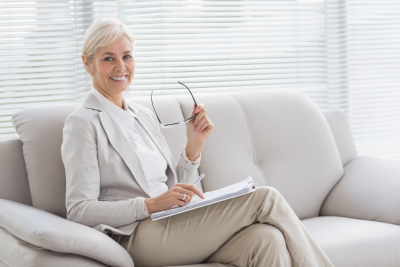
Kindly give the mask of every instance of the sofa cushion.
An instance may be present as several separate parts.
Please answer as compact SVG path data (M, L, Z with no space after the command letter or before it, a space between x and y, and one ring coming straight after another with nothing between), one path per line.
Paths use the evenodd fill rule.
M0 168L1 172L0 179L0 198L14 201L28 205L32 205L31 195L28 183L26 168L22 150L22 142L18 139L9 139L7 140L0 140Z
M0 199L0 226L17 238L35 246L58 252L75 254L90 258L110 266L133 267L133 263L132 259L126 250L108 236L92 228L76 223L67 220L63 218L47 212L25 205L7 200ZM28 252L26 257L31 258L37 254L30 254ZM16 255L18 256L25 257L24 255Z
M74 267L78 266L93 267L106 267L106 265L94 260L84 257L76 255L64 253L58 253L40 248L21 240L12 235L3 228L0 227L0 240L2 241L0 244L0 263L2 260L5 267L7 263L8 266L19 267Z
M355 267L400 266L400 226L385 223L338 217L323 216L304 220L302 222L316 241L327 255L335 267Z
M206 143L203 151L202 162L199 169L207 175L203 180L203 187L205 191L214 190L244 179L250 174L259 185L269 185L278 189L301 219L318 216L322 204L327 195L343 174L343 168L338 150L331 130L321 110L304 94L296 91L274 90L264 90L250 92L225 94L203 95L196 96L197 101L206 105L207 113L214 124L215 128ZM191 113L192 102L189 97L179 97L185 116Z
M227 265L216 263L206 263L204 264L196 264L188 265L172 266L164 266L167 267L235 267L231 265Z
M23 152L27 171L30 190L32 198L32 205L37 208L47 211L60 216L66 217L65 196L66 189L65 180L65 172L61 157L62 133L64 122L68 115L80 105L78 104L63 104L29 108L17 111L13 117L13 123L20 138L23 145Z

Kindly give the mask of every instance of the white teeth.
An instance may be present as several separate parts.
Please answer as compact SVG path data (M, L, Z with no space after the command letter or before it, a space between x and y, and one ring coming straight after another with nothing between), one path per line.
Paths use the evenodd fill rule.
M109 77L113 80L125 80L127 76L122 76L124 77Z

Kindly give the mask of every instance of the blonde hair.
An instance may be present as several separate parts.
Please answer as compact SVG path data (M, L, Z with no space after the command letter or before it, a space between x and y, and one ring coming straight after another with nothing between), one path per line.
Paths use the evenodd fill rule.
M131 43L133 49L134 40L133 35L126 25L116 19L106 18L95 20L93 23L87 30L85 34L83 39L82 50L82 54L87 56L88 63L91 63L93 61L94 55L98 48L107 46L117 39L123 34L126 36Z

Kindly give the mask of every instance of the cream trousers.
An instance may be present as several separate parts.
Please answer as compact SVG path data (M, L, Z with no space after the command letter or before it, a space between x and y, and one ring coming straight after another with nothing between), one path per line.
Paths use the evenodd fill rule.
M120 244L126 249L133 259L135 266L160 266L181 265L201 263L220 263L234 265L240 267L269 267L287 266L300 267L318 267L333 266L327 257L311 236L280 193L273 187L264 186L257 188L255 192L208 206L157 221L153 221L149 218L141 222L131 236L124 236L119 239Z

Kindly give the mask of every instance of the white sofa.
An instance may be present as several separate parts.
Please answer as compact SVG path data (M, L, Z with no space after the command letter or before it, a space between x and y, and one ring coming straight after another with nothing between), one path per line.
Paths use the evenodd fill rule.
M207 174L202 183L204 191L214 190L241 180L251 175L258 185L269 185L278 189L331 260L336 267L378 267L400 266L400 161L370 157L359 157L344 113L339 110L322 111L304 94L294 91L267 91L215 94L194 94L198 103L204 103L215 127L203 151L200 172ZM63 122L79 104L64 104L30 108L17 112L12 119L21 139L0 140L0 266L134 266L133 262L125 250L106 235L91 228L65 220L65 179L60 150ZM188 117L193 104L190 96L155 97L154 102L162 122L176 122ZM176 159L179 155L181 147L186 141L184 126L176 129L162 131ZM133 100L151 109L150 97L141 97ZM226 266L219 264L199 264L194 266Z

